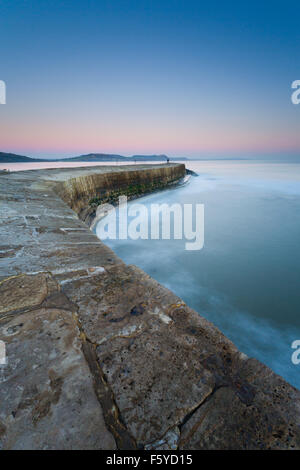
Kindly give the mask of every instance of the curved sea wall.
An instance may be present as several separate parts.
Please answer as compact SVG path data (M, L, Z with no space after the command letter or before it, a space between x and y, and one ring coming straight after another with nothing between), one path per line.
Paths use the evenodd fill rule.
M183 170L180 165L153 166L109 167L32 171L0 175L0 216L1 220L0 273L0 339L6 350L6 364L0 365L0 448L7 449L300 449L300 392L258 361L245 356L217 328L191 309L179 298L135 266L126 265L92 233L78 215L85 218L84 212L91 198L110 197L129 180L131 185L166 184L176 180Z
M114 203L120 195L126 195L129 199L135 197L152 192L155 190L165 188L170 185L175 183L185 176L185 165L181 164L175 165L170 164L156 168L139 170L134 168L128 171L112 171L108 173L84 175L69 179L65 181L58 183L57 188L58 193L63 200L77 213L83 221L90 222L95 212L96 207L101 203Z

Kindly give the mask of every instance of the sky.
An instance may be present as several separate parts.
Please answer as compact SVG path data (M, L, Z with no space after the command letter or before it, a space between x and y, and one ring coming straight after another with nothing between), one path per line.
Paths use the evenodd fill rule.
M276 155L300 155L300 107L291 103L291 83L300 78L300 3L295 1L256 1L130 0L70 0L66 1L26 0L0 0L0 79L5 81L7 90L6 105L0 105L0 151L10 152L37 157L75 156L83 153L158 154L189 158L250 157L259 158Z

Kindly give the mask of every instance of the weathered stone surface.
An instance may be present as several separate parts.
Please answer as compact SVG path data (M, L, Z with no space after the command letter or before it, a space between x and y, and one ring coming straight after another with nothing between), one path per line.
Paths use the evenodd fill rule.
M0 175L0 216L1 220L0 273L0 339L6 343L8 364L0 367L0 446L5 449L79 448L160 449L241 449L282 448L300 449L300 392L257 361L246 357L214 326L185 305L179 298L134 266L127 266L97 238L59 196L57 192L83 217L90 215L85 206L89 198L100 192L103 184L105 191L144 178L152 171L150 166L143 165L144 174L136 174L136 167L113 167L113 179L109 175L112 167L84 168L15 173ZM161 177L167 166L165 182L179 175L172 165L155 166L153 181Z
M0 284L0 320L4 315L4 314L14 310L27 309L39 305L49 295L58 288L57 284L49 274L45 273L41 273L36 276L21 275L3 280Z
M153 165L150 172L148 165L139 165L138 169L134 166L129 167L131 171L120 171L121 166L116 172L113 167L109 173L105 172L82 175L67 180L57 184L56 189L63 200L73 209L79 214L82 220L89 220L89 215L93 210L88 210L90 201L94 199L106 202L112 201L120 194L129 196L137 196L144 193L150 192L156 189L161 188L182 178L185 174L185 166L181 164L171 164L167 165Z
M89 199L101 193L101 186L105 185L107 191L126 186L127 182L148 181L159 179L167 184L185 173L184 165L168 164L170 165L139 165L139 171L135 165L125 166L106 166L17 172L0 175L0 209L1 231L0 254L0 280L6 277L22 273L35 273L41 271L61 272L66 271L84 269L95 266L103 266L121 263L120 259L92 233L67 204L79 212L87 209L87 217L90 217ZM114 178L110 177L113 169ZM59 194L64 198L66 202L62 200Z
M91 280L78 280L63 286L63 290L72 301L79 306L78 315L88 338L96 344L100 364L112 388L122 417L128 428L139 444L145 444L159 439L171 427L180 423L183 418L203 401L213 390L215 382L211 373L203 368L197 357L198 352L194 347L194 338L179 334L172 318L176 310L182 306L182 302L176 296L160 286L135 267L115 267Z
M16 315L0 326L0 339L6 343L7 365L0 365L0 448L7 449L115 449L115 441L104 422L103 413L94 391L92 376L82 351L82 344L76 321L71 311L62 310L70 305L65 297L65 303L60 302L59 308L40 308ZM43 295L34 297L35 302L44 300L44 283L46 274L34 276L22 276L22 283L27 286L36 284L35 292L42 292ZM20 292L17 306L22 305L28 296L28 291ZM19 288L19 278L13 278L8 281L12 290ZM53 292L48 300L54 297Z
M145 446L145 450L177 450L178 448L178 444L180 437L180 430L176 425L175 427L168 430L166 434L159 440Z
M191 417L182 427L179 448L183 449L206 450L204 449L218 450L222 449L231 450L300 449L300 443L299 427L300 423L300 406L298 393L286 387L286 383L277 376L270 377L269 371L264 370L255 378L256 385L252 386L254 398L248 403L230 386L224 386L218 389ZM264 392L263 385L268 385Z
M174 437L171 430L179 426L182 431L181 444L183 448L247 448L299 446L300 429L294 416L299 416L299 392L258 362L249 359L238 351L235 347L218 329L187 307L179 298L156 282L136 267L115 266L89 280L79 279L63 284L62 289L72 301L78 305L78 315L88 337L96 345L100 365L112 389L123 420L138 444L150 449L172 448L165 437ZM218 397L219 391L229 391L236 401L236 413L231 415L229 403L224 399L224 408L217 403L219 414L210 418L209 404ZM205 414L207 423L212 420L210 441L202 438L202 428L190 437L190 429L197 418L201 421ZM295 439L291 445L281 437L277 441L271 438L273 430L284 427L286 433L292 422L294 427ZM231 418L232 428L247 429L248 441L243 440L241 430L235 434L239 437L234 439L229 424ZM215 436L214 426L217 422L220 427L220 437ZM285 393L278 394L279 383L283 385ZM267 414L270 427L263 426ZM279 405L273 405L276 396ZM264 418L259 420L260 412ZM222 421L219 416L226 416ZM212 436L217 440L215 445Z

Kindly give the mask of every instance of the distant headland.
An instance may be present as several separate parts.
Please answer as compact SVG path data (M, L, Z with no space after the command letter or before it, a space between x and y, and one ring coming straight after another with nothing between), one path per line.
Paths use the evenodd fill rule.
M45 158L34 158L22 155L19 155L11 153L0 152L0 163L14 163L26 162L30 163L37 162L49 162L62 161L66 162L70 161L89 162L129 162L152 161L165 162L171 159L168 156L163 154L157 155L134 155L128 157L116 154L94 153L72 157L64 158L53 159ZM173 157L171 161L186 161L189 159L185 157Z

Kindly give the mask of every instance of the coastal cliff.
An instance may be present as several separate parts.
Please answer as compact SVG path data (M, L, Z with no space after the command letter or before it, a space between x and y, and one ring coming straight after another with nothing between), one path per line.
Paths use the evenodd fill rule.
M94 200L113 201L119 192L132 190L132 195L138 195L172 184L185 174L185 165L109 167L32 171L0 175L1 260L0 281L0 340L6 344L7 364L0 367L0 449L300 449L300 392L258 361L247 357L213 325L187 306L183 301L135 266L127 266L93 234L82 220L91 220Z

